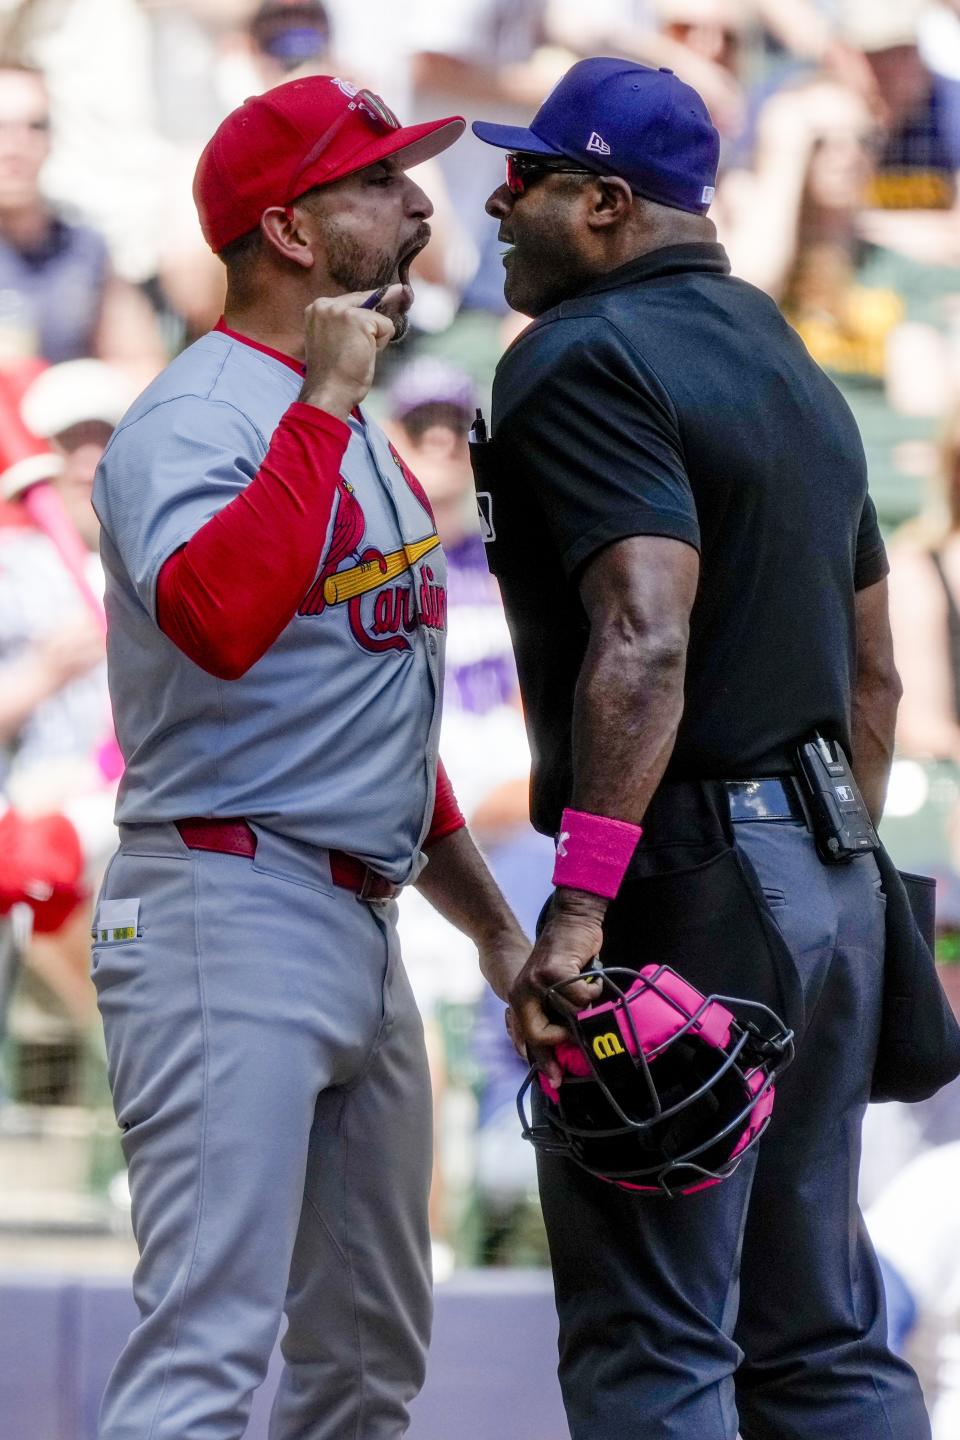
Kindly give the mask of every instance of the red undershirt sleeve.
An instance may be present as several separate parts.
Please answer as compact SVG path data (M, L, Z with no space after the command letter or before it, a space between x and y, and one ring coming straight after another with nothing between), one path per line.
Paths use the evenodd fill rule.
M244 490L201 527L188 542L165 561L158 575L156 598L157 623L162 631L198 666L221 679L238 679L265 654L292 618L317 573L337 495L337 480L351 431L344 422L312 406L295 401L283 415L256 475Z
M434 809L431 825L423 844L424 849L460 829L465 827L466 822L455 796L452 786L442 761L438 759L436 794Z

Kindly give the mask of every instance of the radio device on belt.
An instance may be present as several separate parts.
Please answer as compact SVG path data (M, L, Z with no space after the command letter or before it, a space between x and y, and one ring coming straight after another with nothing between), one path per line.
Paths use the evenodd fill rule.
M809 811L818 854L825 863L834 864L847 863L858 855L879 850L880 842L843 750L838 742L815 736L813 740L798 746L797 753L800 786Z

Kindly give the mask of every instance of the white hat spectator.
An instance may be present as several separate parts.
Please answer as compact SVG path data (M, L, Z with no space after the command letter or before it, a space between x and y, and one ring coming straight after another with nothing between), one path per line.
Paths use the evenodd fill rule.
M666 24L672 23L722 25L731 30L741 30L752 17L752 13L755 8L753 4L744 4L742 0L655 0L654 10L659 23Z
M845 42L867 54L916 44L921 14L926 7L926 0L843 0L840 12L840 29Z
M62 434L76 425L92 421L101 421L112 429L117 425L137 393L135 388L125 375L109 364L93 359L77 359L52 366L40 374L27 389L21 401L21 415L29 430L41 439L50 439Z

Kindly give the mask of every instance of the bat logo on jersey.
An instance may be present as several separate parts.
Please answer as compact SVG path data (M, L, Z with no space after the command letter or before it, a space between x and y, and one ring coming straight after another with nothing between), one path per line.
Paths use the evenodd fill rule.
M433 568L420 562L441 544L436 530L389 553L362 544L367 522L353 487L341 476L338 482L339 496L333 531L323 568L297 611L302 616L320 615L329 606L346 605L352 637L366 652L408 651L412 648L407 636L419 626L440 630L446 629L446 587L436 582ZM425 492L391 445L391 453L406 481L433 524L432 510ZM363 598L374 594L372 614L364 615ZM418 583L400 580L412 570Z

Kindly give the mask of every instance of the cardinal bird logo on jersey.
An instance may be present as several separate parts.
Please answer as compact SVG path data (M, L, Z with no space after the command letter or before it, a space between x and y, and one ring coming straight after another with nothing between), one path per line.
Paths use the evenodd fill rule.
M335 574L344 560L350 556L359 561L358 548L366 528L365 516L351 485L339 475L338 480L338 499L333 532L324 565L297 612L302 615L318 615L325 609L324 587L327 580Z
M409 488L427 515L435 530L435 518L430 501L421 483L404 461L392 443L388 441L388 447L392 457Z
M372 546L362 546L367 522L352 485L341 476L338 480L338 503L325 563L298 610L302 616L320 615L327 607L345 603L352 635L362 649L375 654L412 649L407 636L419 625L441 630L446 629L446 588L435 581L430 565L420 566L418 587L400 581L426 555L439 546L432 510L422 486L391 445L390 451L407 484L431 521L431 532L418 541L405 543L399 550L386 554ZM375 591L372 620L365 621L362 611L363 598Z

